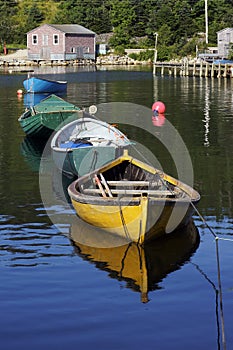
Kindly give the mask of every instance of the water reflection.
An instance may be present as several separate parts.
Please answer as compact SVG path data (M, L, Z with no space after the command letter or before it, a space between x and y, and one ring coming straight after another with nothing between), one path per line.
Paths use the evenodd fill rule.
M46 141L40 140L27 136L26 136L20 146L20 151L23 156L25 161L28 165L31 170L37 172L39 171L41 158L45 145Z
M69 176L62 172L54 165L52 169L51 179L52 189L55 200L60 202L63 204L71 203L71 201L70 197L68 193L68 188L71 183L77 178L75 177Z
M160 127L164 125L165 121L165 115L163 114L159 114L156 116L152 116L152 124L155 126Z
M128 243L122 240L121 245L115 241L121 239L103 232L85 223L80 220L71 226L70 234L70 238L74 245L76 253L85 260L95 264L96 267L107 272L110 277L126 282L126 286L134 291L139 292L141 296L141 300L144 304L149 301L148 293L154 290L161 289L160 283L168 274L181 268L181 266L188 262L198 247L200 238L199 232L192 221L187 227L172 234L145 245L143 247L133 243Z
M52 94L48 93L25 93L24 96L24 106L27 107L31 107L38 104L43 100ZM64 93L56 93L56 95L62 98L64 98L66 96L66 92L62 92Z
M208 80L206 80L205 93L205 99L204 116L204 121L203 119L205 131L204 134L204 145L205 147L209 147L210 145L209 138L208 138L210 123L210 93L208 84Z
M32 222L24 222L24 216L20 221L18 217L10 216L0 216L0 236L1 234L0 255L1 259L0 264L2 266L19 267L28 267L52 264L56 260L62 257L71 256L70 245L66 237L60 234L56 227L48 222L45 210L42 205L39 208L38 204L33 204L21 209L22 216L26 213L27 209L30 213Z

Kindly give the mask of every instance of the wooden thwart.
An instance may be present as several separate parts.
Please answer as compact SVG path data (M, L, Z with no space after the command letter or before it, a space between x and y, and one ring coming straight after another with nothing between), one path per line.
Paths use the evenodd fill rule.
M112 195L115 194L132 195L137 194L137 195L144 194L149 194L157 196L174 196L178 194L174 192L166 190L141 190L117 189L111 189L111 193ZM82 193L83 192L85 194L102 194L105 198L106 196L106 192L104 196L101 189L83 189ZM103 187L102 188L104 191Z
M114 181L110 180L112 181L107 181L108 185L113 186L144 186L158 186L158 184L157 182L143 181L130 181L126 180L118 181Z

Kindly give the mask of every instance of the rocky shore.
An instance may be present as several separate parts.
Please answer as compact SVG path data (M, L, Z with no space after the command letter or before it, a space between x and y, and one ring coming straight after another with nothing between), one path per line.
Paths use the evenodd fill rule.
M112 54L107 56L101 56L97 57L96 63L90 60L81 60L83 59L68 61L41 61L37 62L28 60L27 55L27 50L17 50L14 54L0 55L0 67L21 67L44 66L68 66L73 65L71 66L90 65L147 65L151 63L147 61L137 61L132 59L126 55L122 56Z

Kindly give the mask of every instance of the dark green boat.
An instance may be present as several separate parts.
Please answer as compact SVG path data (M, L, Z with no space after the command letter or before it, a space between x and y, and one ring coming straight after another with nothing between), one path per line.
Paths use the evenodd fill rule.
M75 120L79 118L79 113L81 110L80 108L72 104L53 94L46 98L36 105L26 108L25 112L18 118L20 124L22 128L26 134L34 137L49 138L53 131L61 127L67 123Z

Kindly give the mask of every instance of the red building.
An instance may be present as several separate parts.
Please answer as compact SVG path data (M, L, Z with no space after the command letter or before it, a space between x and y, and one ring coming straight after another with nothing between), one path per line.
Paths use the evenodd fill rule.
M95 33L80 25L72 24L55 25L51 24L45 24L34 29L27 33L27 39L28 59L36 61L42 60L61 61L80 59L88 59L95 60Z

